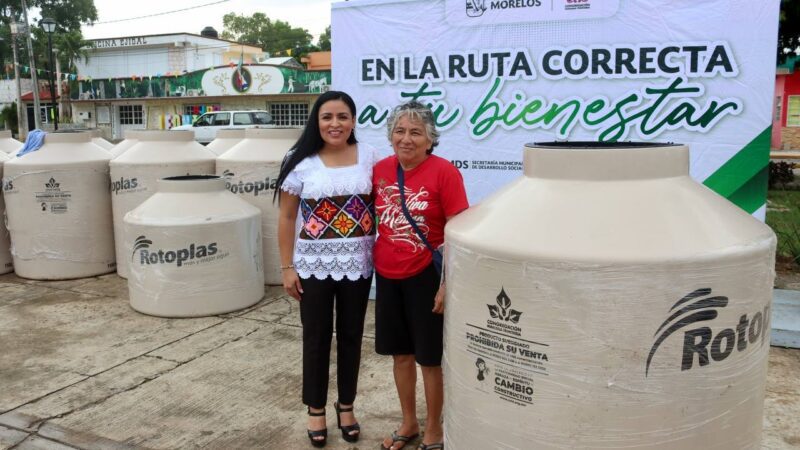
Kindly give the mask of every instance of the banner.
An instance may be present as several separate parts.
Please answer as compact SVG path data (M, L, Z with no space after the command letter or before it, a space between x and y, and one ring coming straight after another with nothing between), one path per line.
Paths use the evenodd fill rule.
M707 0L702 2L685 0L438 0L355 0L332 4L333 88L351 93L358 107L358 138L377 146L387 155L392 151L385 130L388 114L394 106L412 98L431 105L442 137L435 153L450 160L464 175L470 202L475 203L520 175L524 143L559 140L650 141L685 143L691 148L691 175L756 217L764 219L775 72L779 1Z

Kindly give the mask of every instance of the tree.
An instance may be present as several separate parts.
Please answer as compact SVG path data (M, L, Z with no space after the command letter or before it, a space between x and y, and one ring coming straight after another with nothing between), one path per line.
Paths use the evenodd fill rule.
M89 57L89 53L87 49L91 44L84 40L80 30L71 30L54 36L54 41L53 46L58 49L58 57L62 66L62 70L66 72L73 73L77 71L76 63L82 59L84 63L88 62Z
M97 20L97 11L92 0L26 0L28 8L41 8L41 17L51 17L56 21L60 30L79 30L82 23L92 23ZM0 20L6 24L14 20L19 20L22 16L21 2L18 0L0 0Z
M272 21L263 13L258 12L250 16L238 15L234 13L230 13L223 16L223 28L222 38L258 46L271 54L280 54L287 55L291 51L292 56L301 56L295 53L300 53L312 47L312 37L306 29L292 27L289 23L279 20Z
M40 16L54 19L57 24L53 37L53 47L58 50L58 56L64 70L74 70L74 63L81 58L86 59L86 52L80 48L86 45L81 33L81 24L92 23L98 19L97 12L93 0L27 0L27 7L32 8L40 8ZM3 39L0 50L6 59L10 59L11 52L10 23L22 20L21 2L17 0L0 0L0 35ZM47 64L47 36L38 24L38 19L29 16L31 21L30 26L34 40L34 53L37 59L37 68L44 68ZM27 65L27 52L21 42L19 56L21 64Z
M331 26L327 26L323 34L320 35L317 45L321 51L331 51Z
M788 57L797 55L800 44L800 0L782 0L780 6L780 16L778 40L777 50L778 64L785 62Z

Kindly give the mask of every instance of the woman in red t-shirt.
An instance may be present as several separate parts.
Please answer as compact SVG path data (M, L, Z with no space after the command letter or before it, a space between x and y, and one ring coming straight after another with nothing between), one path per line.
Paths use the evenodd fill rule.
M431 109L414 100L395 108L388 121L389 138L395 154L377 163L373 169L373 187L378 235L373 251L377 290L376 311L376 350L379 354L392 355L394 360L394 376L403 415L402 425L383 441L383 448L397 450L419 436L420 428L416 415L416 362L421 366L427 407L427 416L422 449L443 448L443 433L441 421L443 401L442 356L444 296L445 286L433 261L433 251L443 244L445 223L468 206L463 180L459 171L447 160L431 154L439 138ZM398 185L398 173L403 177L403 196ZM411 215L413 225L406 216ZM408 211L403 210L403 200Z

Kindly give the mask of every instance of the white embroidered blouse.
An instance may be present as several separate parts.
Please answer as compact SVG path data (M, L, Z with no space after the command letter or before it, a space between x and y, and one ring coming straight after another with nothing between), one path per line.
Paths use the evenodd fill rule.
M296 240L293 261L295 269L300 277L306 279L312 276L322 280L330 276L337 281L346 277L351 280L370 277L373 271L372 252L375 236L374 207L372 196L372 168L378 159L377 151L371 145L359 143L357 147L358 161L354 165L342 167L326 167L318 154L305 158L290 172L281 186L282 190L300 197L300 215L302 219L302 226Z

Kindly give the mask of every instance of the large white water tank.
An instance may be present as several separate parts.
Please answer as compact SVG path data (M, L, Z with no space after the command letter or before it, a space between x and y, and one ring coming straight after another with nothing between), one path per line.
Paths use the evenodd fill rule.
M224 178L229 191L262 210L262 230L265 283L270 284L281 284L280 259L277 240L278 205L273 199L282 160L287 152L300 136L302 130L293 128L251 128L246 130L244 139L217 159L216 173Z
M259 210L226 190L224 180L214 176L183 176L158 180L158 192L125 216L125 238L132 250L128 257L131 262L128 282L131 307L146 314L168 317L192 317L224 313L247 307L258 302L264 294Z
M21 142L13 138L11 131L5 130L7 131L0 131L0 151L5 153L10 154L14 153L20 149L23 145Z
M102 130L98 129L93 129L88 131L91 134L92 138L91 137L92 142L106 150L109 151L114 147L114 144L106 140L103 136Z
M139 140L139 136L149 132L146 130L124 130L124 139L109 150L111 154L113 159L119 156L126 151L135 145Z
M8 273L13 271L13 261L10 250L10 242L8 230L6 229L5 222L5 204L2 195L0 197L0 274ZM9 157L4 153L0 151L0 180L3 178L3 167L5 162L9 160ZM3 183L0 181L0 195L2 194Z
M246 129L242 128L232 128L228 129L219 129L215 139L209 143L206 147L217 155L221 155L244 139Z
M130 243L121 238L123 231L123 219L126 213L138 206L156 191L157 180L170 176L214 174L216 155L194 140L193 131L144 131L136 134L137 142L125 152L111 161L110 167L115 243L117 258L117 273L123 277L128 277L128 257L132 250Z
M444 370L446 393L445 440L450 448L603 449L759 449L769 341L770 315L776 239L771 229L688 176L689 151L685 146L654 144L551 143L525 146L523 177L450 221L446 227L447 275Z
M68 279L98 275L114 271L115 265L109 177L109 152L92 143L90 134L85 132L58 132L46 134L42 148L7 161L4 166L4 192L15 272L21 277L35 279Z

